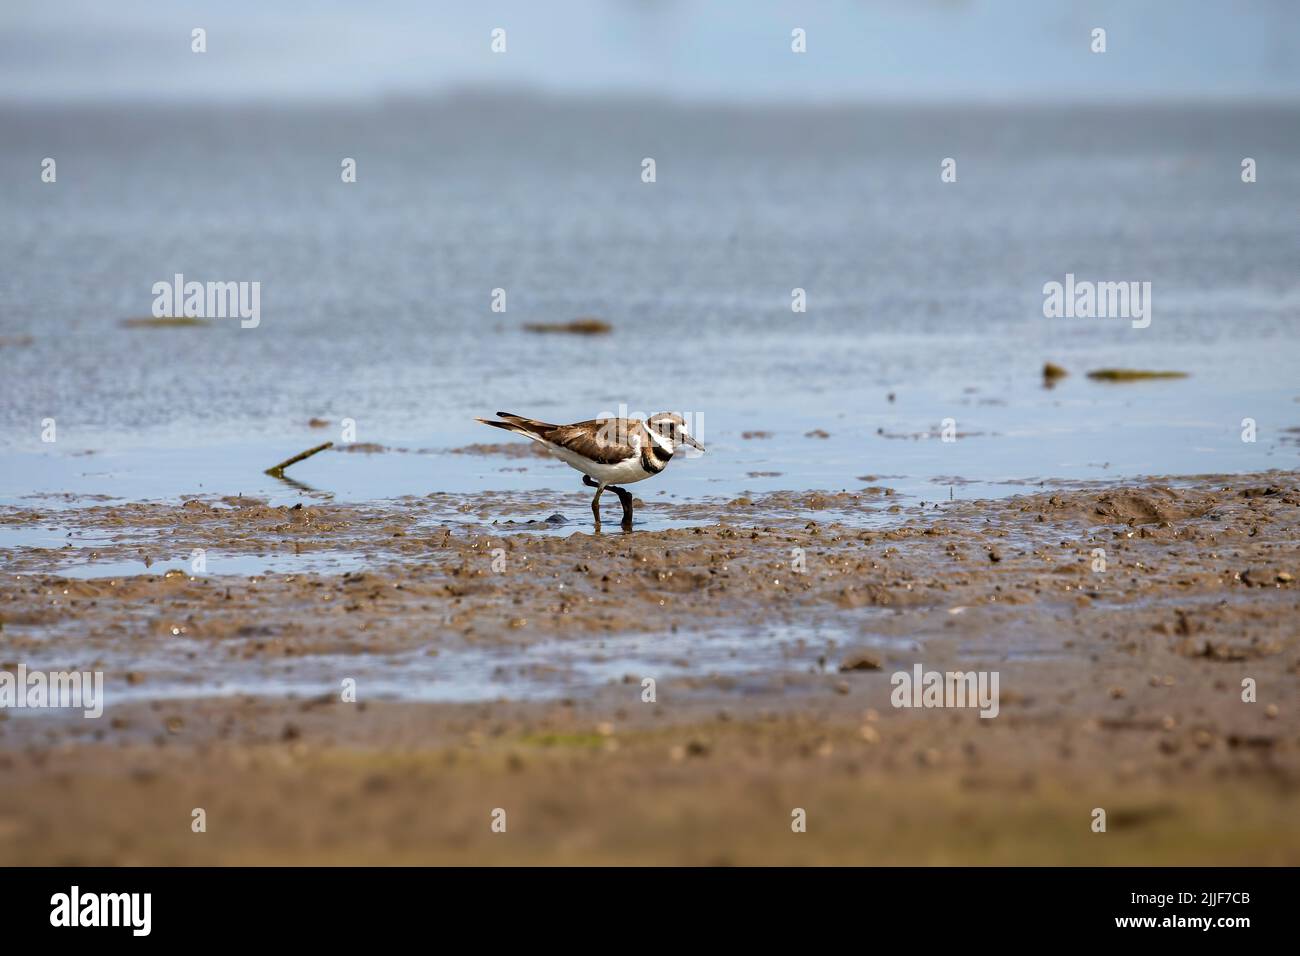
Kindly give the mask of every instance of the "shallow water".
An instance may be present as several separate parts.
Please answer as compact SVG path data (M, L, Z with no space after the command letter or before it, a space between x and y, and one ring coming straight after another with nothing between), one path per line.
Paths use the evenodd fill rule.
M914 498L1002 495L1034 481L1295 468L1299 446L1279 439L1300 421L1296 379L1300 302L1295 221L1300 210L1300 113L1236 108L715 110L640 104L478 99L377 105L373 108L13 110L0 115L0 200L7 212L0 257L0 505L67 493L137 500L211 493L266 496L276 503L315 493L358 502L438 492L580 490L579 476L556 462L446 454L444 450L501 439L471 419L501 409L567 422L617 410L691 412L710 454L680 463L636 492L687 499L780 489L856 488L862 475ZM153 284L180 272L192 279L262 282L262 323L253 330L223 319L206 328L126 329L121 320L150 314ZM1152 281L1152 325L1136 330L1124 319L1044 319L1042 285L1070 272L1082 279ZM298 487L261 474L266 467L324 440L342 440L342 419L355 420L357 440L429 454L321 454L288 470ZM607 318L615 333L594 338L526 334L524 321L567 321L581 314ZM1082 377L1102 365L1185 370L1191 378L1108 386ZM1043 390L1038 372L1049 358L1073 373L1053 390ZM57 155L59 183L41 184L30 157ZM1241 184L1238 164L1247 151L1260 162L1259 183ZM339 183L339 156L358 157L359 182ZM958 158L958 183L939 183L938 161ZM658 157L658 182L640 183L640 158ZM808 313L790 312L793 287L807 289ZM507 289L507 313L490 311L492 289ZM936 437L948 417L962 437L949 444ZM1258 441L1240 440L1245 417L1257 421ZM58 423L54 444L40 440L45 418Z
M917 640L862 635L862 625L874 612L857 614L797 625L776 623L761 629L725 627L548 640L530 644L495 646L443 642L414 650L382 653L324 654L290 658L240 657L240 641L228 642L219 653L210 644L178 635L126 653L98 648L70 658L65 650L56 656L36 652L24 658L29 670L105 669L107 693L114 704L134 700L236 695L307 697L338 693L341 679L350 676L367 699L469 701L502 698L530 700L593 692L604 686L639 682L645 674L670 687L678 680L681 694L698 685L720 684L737 693L768 691L789 672L813 674L836 670L836 649L847 645L905 656L921 650ZM129 683L124 675L132 670L149 675L141 683Z
M563 422L618 412L687 412L708 451L638 486L638 531L762 518L727 502L779 491L894 489L805 517L871 528L947 503L1141 476L1294 470L1300 421L1300 240L1300 112L1235 108L718 109L526 99L377 104L372 108L0 110L0 463L0 507L38 509L40 522L0 525L0 562L75 578L128 577L189 568L185 542L130 525L86 532L74 511L90 504L245 496L278 505L336 500L410 513L412 535L443 527L550 535L590 534L589 492L569 467L548 458L453 453L472 444L524 442L473 422L500 409ZM828 641L872 641L859 613L850 622L613 636L511 646L289 661L199 660L201 643L153 643L110 661L115 693L144 697L215 693L326 693L348 667L375 693L435 699L550 696L650 670L754 684L817 666ZM262 322L253 330L225 318L194 328L126 328L153 308L152 285L179 273L198 281L260 281ZM1042 286L1070 274L1092 281L1151 281L1152 325L1136 330L1127 319L1045 319ZM209 575L346 572L372 566L373 555L343 545L331 551L210 551ZM1029 632L960 652L976 659L1052 656L1061 650ZM324 440L345 444L344 419L377 453L326 451L272 478L264 469ZM609 336L533 335L520 326L593 315L614 325ZM1084 376L1100 366L1183 370L1186 378L1109 385ZM1040 375L1048 359L1072 373L1049 390ZM41 184L38 159L58 157L59 183ZM939 160L958 158L958 183L939 183ZM342 156L358 158L358 183L338 181ZM1241 156L1258 159L1259 182L1240 183ZM657 157L658 182L640 183L641 158ZM807 290L808 312L791 312L793 288ZM494 288L507 290L507 312L490 311ZM606 501L607 533L616 533L617 502ZM123 681L131 667L150 673L139 687ZM1244 418L1256 421L1257 441L1242 441ZM568 523L536 526L554 512Z

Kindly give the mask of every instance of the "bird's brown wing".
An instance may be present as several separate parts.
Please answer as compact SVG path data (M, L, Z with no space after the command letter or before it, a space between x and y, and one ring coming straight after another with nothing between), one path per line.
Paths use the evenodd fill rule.
M637 449L632 442L632 435L639 433L643 426L639 420L600 419L556 427L544 435L546 440L602 464L617 464L637 455Z

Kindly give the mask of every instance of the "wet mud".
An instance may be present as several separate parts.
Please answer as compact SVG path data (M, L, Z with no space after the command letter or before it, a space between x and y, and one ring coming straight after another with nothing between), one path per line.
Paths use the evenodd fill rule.
M172 503L63 502L0 511L0 665L104 671L106 714L95 721L64 711L0 712L0 862L23 863L1222 863L1300 863L1296 700L1300 671L1300 477L1273 473L1053 488L995 501L911 501L876 485L861 492L752 494L727 501L644 502L633 533L593 533L584 495L437 495L364 505L314 501L287 507L221 495ZM998 716L984 719L977 709L894 707L891 677L916 667L999 674ZM207 809L208 833L191 832L192 808ZM490 831L493 809L507 809L508 834ZM1092 831L1094 809L1108 811L1107 833ZM793 810L806 811L807 832L791 832ZM244 573L258 559L277 570ZM355 703L339 688L355 680Z

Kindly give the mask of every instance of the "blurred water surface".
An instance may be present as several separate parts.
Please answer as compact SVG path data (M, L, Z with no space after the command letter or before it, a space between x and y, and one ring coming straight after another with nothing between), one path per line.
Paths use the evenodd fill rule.
M321 455L290 472L321 491L362 500L442 490L572 488L578 476L559 464L437 452L500 438L471 419L501 409L564 422L615 410L693 412L711 454L674 466L651 493L728 494L744 489L855 487L865 475L915 494L972 481L983 494L1023 489L1001 482L1295 468L1300 358L1300 109L1227 107L715 108L646 102L467 95L351 107L4 107L0 117L0 502L69 491L129 498L286 491L260 469L337 433L344 417L357 421L357 440L430 452L422 455ZM123 320L150 315L153 285L178 273L192 280L261 282L261 326L219 319L207 328L124 328ZM1153 323L1136 330L1124 319L1044 319L1042 286L1070 272L1082 280L1152 282ZM1189 379L1116 385L1088 381L1082 373L1104 365L1183 370ZM602 338L527 334L522 323L564 321L598 315L615 328ZM1072 371L1055 390L1040 385L1045 359ZM58 183L40 182L40 161L57 159ZM342 158L357 159L358 182L340 182ZM936 433L951 416L962 438L943 444ZM944 157L957 159L957 183L939 182ZM1240 181L1244 156L1257 160L1258 183ZM808 312L791 312L793 288L807 290ZM642 158L656 159L657 182L641 182ZM44 418L57 420L57 443L40 441ZM506 289L507 312L491 312L492 289ZM1245 417L1257 420L1258 441L1240 440Z

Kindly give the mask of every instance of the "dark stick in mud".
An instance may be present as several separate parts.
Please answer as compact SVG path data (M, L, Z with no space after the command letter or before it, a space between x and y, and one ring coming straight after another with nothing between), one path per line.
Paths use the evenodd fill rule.
M266 470L264 473L276 477L283 477L284 469L292 465L333 446L333 442L329 441L322 444L302 452Z

